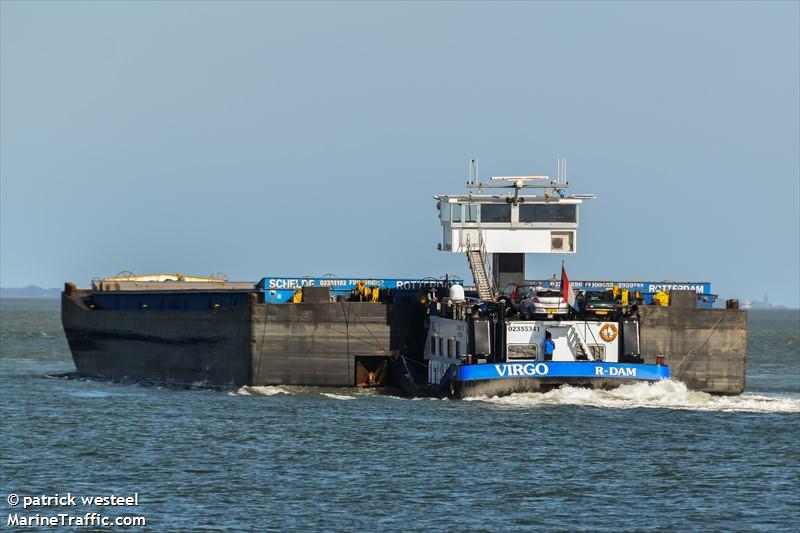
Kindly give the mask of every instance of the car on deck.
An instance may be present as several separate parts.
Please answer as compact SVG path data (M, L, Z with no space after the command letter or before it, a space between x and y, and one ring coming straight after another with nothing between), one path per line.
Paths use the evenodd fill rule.
M526 297L534 286L529 284L509 283L501 292L497 300L504 302L506 306L513 313L519 312L522 299Z
M597 317L613 319L617 317L619 310L618 304L614 299L611 291L583 291L577 298L577 303L580 314L585 317Z
M562 296L561 291L554 289L549 289L541 287L530 287L519 303L520 314L527 317L546 317L551 318L555 316L559 316L566 317L569 313L569 306Z

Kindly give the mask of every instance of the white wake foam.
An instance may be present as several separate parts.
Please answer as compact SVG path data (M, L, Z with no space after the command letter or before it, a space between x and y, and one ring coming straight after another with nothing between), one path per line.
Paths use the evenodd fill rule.
M322 396L337 400L354 400L357 398L354 396L342 395L338 394L328 393L322 393Z
M318 394L325 397L336 400L353 400L363 396L371 396L375 394L370 390L362 391L361 390L355 391L351 394L339 394L332 392L324 392L325 389L314 387L292 386L279 385L277 386L244 386L230 392L229 395L246 396L269 396L282 395L314 395ZM343 389L338 389L338 392L343 392Z
M635 408L662 408L705 411L782 413L800 413L800 399L787 397L772 397L746 394L737 396L715 396L702 392L689 390L683 383L669 380L650 383L640 382L623 385L610 391L566 386L544 393L518 393L502 397L473 397L465 400L485 402L497 405L520 408L553 405L581 405L608 408L630 409Z
M279 394L285 394L290 395L295 393L289 387L283 386L244 386L229 393L230 395L253 396L271 396Z

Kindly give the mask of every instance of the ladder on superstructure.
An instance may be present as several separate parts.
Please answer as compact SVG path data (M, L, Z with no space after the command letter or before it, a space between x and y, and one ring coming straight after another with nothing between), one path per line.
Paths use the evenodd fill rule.
M480 300L489 300L494 297L495 289L491 273L487 261L487 257L483 240L479 232L479 237L477 245L472 245L468 236L466 254Z
M599 360L587 345L574 324L571 324L567 333L567 338L573 337L574 341L583 352L587 359L596 361Z

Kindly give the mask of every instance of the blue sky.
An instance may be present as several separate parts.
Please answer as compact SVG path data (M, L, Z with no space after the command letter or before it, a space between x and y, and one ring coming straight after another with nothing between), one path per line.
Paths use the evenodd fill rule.
M564 257L572 279L661 279L710 281L719 294L798 306L800 296L800 15L797 2L426 3L4 2L0 7L0 285L81 283L123 270L204 275L223 270L233 279L254 280L266 275L420 276L469 273L465 257L434 250L440 233L432 194L462 192L469 158L479 157L482 175L555 174L556 157L567 157L573 191L599 195L584 207L576 256L528 256L528 276L551 276Z

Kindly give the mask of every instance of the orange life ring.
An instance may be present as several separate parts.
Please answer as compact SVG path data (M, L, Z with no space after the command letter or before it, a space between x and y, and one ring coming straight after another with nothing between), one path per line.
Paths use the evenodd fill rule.
M616 325L612 323L604 323L601 328L599 332L600 336L604 341L609 342L614 341L617 337L618 333L618 329Z

